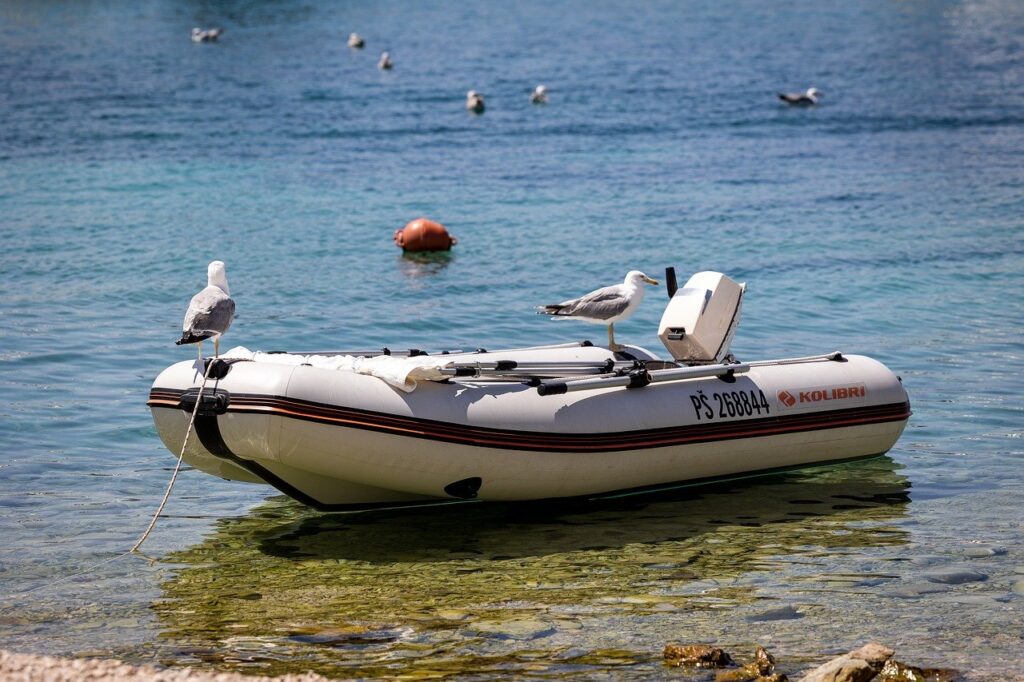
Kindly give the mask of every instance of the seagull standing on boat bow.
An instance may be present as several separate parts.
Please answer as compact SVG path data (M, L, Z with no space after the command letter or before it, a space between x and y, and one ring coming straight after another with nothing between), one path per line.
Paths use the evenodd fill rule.
M215 356L219 356L219 337L228 330L234 318L235 304L229 293L224 263L218 260L210 263L208 267L208 285L192 297L184 318L182 335L175 345L198 343L198 361L202 361L201 349L203 340L213 338L215 346Z

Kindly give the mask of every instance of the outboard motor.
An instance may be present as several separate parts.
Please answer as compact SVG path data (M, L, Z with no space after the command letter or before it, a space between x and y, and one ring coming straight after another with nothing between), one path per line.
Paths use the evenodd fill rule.
M721 363L729 353L732 340L739 321L745 284L737 283L720 272L704 271L692 275L684 287L674 292L663 314L659 327L659 337L675 361L691 365Z

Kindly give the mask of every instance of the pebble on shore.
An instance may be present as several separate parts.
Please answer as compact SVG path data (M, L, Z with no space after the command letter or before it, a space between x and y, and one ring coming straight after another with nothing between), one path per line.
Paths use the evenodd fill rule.
M252 676L235 673L199 671L191 668L161 669L149 665L133 666L115 660L76 658L61 658L28 654L20 654L0 649L0 681L45 680L49 682L79 682L93 680L121 682L326 682L330 679L311 672L273 677Z

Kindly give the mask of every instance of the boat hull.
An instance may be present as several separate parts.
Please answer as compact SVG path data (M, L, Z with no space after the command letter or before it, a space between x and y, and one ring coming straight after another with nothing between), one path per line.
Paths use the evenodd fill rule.
M400 392L375 377L314 367L241 362L206 389L228 395L223 413L197 417L195 442L190 442L184 459L199 469L224 478L268 483L306 504L325 510L462 499L523 500L598 495L856 459L885 453L896 443L910 416L909 400L900 380L880 362L856 355L834 360L755 366L727 381L713 377L653 384L641 389L605 388L544 396L525 383L470 380L446 383L423 382L411 393ZM182 395L202 382L190 362L172 365L155 380L149 402L159 434L170 451L177 455L191 415L182 406ZM593 348L587 357L611 357L605 349Z

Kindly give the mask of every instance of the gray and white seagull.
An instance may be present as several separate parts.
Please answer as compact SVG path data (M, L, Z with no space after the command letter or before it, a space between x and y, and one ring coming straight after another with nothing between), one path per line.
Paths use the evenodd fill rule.
M610 351L618 351L623 348L614 341L613 323L628 319L643 299L644 292L643 283L657 285L658 281L649 277L642 272L634 270L627 273L623 283L598 289L578 298L536 308L538 313L550 315L557 319L572 318L592 323L607 325Z
M208 267L208 285L192 298L184 317L182 335L175 345L198 343L198 360L202 361L202 341L211 338L215 341L215 357L219 355L219 337L228 330L234 318L235 304L229 293L224 263L218 260L210 263Z
M822 94L816 88L812 87L801 93L778 93L778 98L782 101L792 106L813 106L818 104L818 99Z
M211 42L215 42L223 32L223 28L218 28L202 29L198 27L192 28L191 37L192 41L198 43Z

